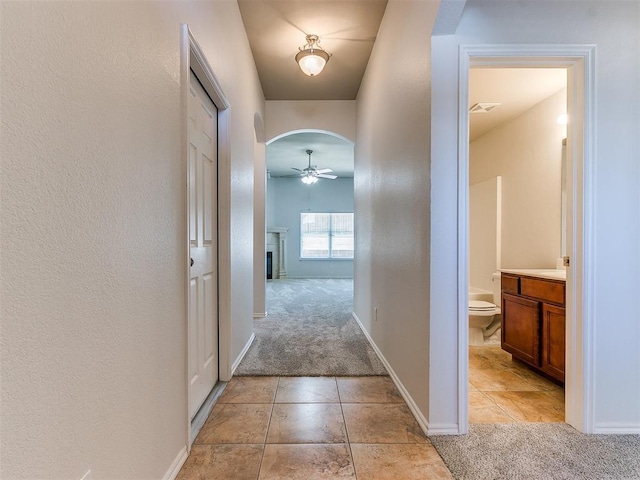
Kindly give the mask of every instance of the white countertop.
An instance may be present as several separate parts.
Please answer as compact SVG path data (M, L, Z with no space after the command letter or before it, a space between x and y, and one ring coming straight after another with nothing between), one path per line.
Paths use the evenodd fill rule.
M499 272L509 273L519 275L523 275L542 278L557 280L566 280L566 270L558 269L500 269Z

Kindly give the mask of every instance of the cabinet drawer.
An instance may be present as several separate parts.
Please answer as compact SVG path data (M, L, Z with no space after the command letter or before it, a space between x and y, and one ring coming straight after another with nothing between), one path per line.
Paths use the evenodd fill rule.
M501 279L501 287L502 291L509 293L518 294L519 292L519 277L506 274L502 272Z
M544 302L548 302L563 306L565 303L565 283L533 278L523 277L520 280L520 295L538 299Z

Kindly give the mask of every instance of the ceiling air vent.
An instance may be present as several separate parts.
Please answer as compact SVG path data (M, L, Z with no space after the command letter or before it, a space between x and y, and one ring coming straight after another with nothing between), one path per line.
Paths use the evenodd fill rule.
M497 107L501 105L501 103L483 102L479 102L470 107L469 112L470 113L487 113L491 111Z

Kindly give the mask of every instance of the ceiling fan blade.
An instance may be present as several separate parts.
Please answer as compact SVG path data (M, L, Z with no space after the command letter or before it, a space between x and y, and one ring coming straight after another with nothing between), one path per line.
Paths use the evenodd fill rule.
M303 170L293 167L291 167L291 169L301 172L303 172Z
M335 175L319 174L318 173L317 177L322 178L330 179L334 179L339 178Z
M329 168L326 168L322 169L318 169L317 168L316 173L321 174L332 172L333 170Z
M299 178L304 175L302 174L291 174L293 175L289 175L277 176L273 178Z

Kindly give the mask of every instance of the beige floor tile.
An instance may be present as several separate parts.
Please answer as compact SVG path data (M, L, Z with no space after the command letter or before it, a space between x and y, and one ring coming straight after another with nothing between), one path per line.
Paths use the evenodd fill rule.
M259 480L305 480L356 479L348 445L266 445L259 476Z
M352 444L351 449L358 480L427 480L452 479L451 474L433 446L424 444L392 445L374 445Z
M263 451L263 445L194 445L188 458L180 472L176 480L198 480L211 479L256 480L259 472Z
M335 377L281 377L278 384L275 403L340 403L336 381Z
M517 374L509 370L497 369L469 369L469 381L482 392L501 391L536 391L540 389Z
M514 419L504 412L495 402L482 392L469 392L469 423L513 423Z
M390 377L386 376L375 376L371 377L351 377L337 378L338 388L341 402L346 403L404 403L404 401Z
M257 444L265 442L268 423L272 407L272 404L216 404L194 443L199 444Z
M349 441L353 443L428 443L427 439L406 405L402 404L343 404L342 407L347 429Z
M512 417L519 422L562 422L565 420L564 407L564 403L547 392L517 392L488 392L487 394L499 406Z
M267 436L267 443L291 444L310 443L347 443L346 431L340 404L318 403L311 404L278 404L274 405Z
M276 390L278 383L278 377L234 377L228 384L220 398L218 403L272 403L274 399Z
M565 404L565 390L560 387L558 387L558 388L546 391L544 392L549 396L550 396L563 405Z

